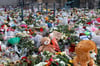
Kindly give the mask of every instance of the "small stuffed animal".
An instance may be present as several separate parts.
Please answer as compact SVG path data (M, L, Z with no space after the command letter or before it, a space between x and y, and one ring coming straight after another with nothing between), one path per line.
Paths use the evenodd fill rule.
M50 33L49 37L51 38L51 43L52 41L53 47L54 47L56 51L60 52L61 51L58 44L58 41L61 39L62 33L56 31L52 31L54 32Z
M53 47L50 43L50 39L48 37L44 37L41 39L41 44L43 45L39 47L39 52L49 51L50 52L55 53L55 51Z
M76 56L75 58L74 56L73 62L74 66L95 66L94 60L96 60L97 50L96 44L92 41L90 40L83 40L79 42L75 48Z

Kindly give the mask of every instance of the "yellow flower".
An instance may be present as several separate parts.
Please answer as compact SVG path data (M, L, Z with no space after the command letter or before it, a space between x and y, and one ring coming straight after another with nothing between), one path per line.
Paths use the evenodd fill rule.
M45 8L42 10L47 10Z
M70 66L72 65L68 64L66 65Z
M50 11L50 9L47 10Z
M43 28L46 28L46 26L43 26Z
M37 13L38 16L41 14Z
M73 63L73 60L69 60L70 63Z
M61 52L57 52L56 55L62 54L61 53Z
M61 52L61 55L64 55L65 53L66 52Z

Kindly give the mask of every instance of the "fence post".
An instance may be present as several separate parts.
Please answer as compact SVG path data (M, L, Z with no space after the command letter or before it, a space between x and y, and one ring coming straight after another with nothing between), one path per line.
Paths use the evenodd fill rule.
M48 14L48 3L46 1L46 14Z
M43 6L42 8L43 3L41 3L41 13L43 9Z
M24 0L22 0L21 3L21 17L22 19L21 20L23 21L23 10L24 4Z
M54 18L55 16L55 5L56 5L54 1Z
M32 4L31 2L31 7L32 13L34 11L33 8L33 0L31 0Z
M39 10L39 6L40 4L38 2L38 12Z

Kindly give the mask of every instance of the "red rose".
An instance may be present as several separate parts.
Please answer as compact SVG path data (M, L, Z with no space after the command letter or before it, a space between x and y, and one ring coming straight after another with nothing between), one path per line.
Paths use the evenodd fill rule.
M4 28L5 25L1 25L1 28Z
M85 35L85 33L80 33L79 36Z
M70 52L74 52L75 50L75 44L71 44L69 51Z
M16 22L18 21L14 20L15 23L18 23Z
M53 58L50 58L49 61L52 62L53 60Z
M83 26L83 29L86 29L86 26Z
M27 57L23 56L25 57L20 58L23 60L23 59L27 60Z
M95 19L100 23L100 18Z
M33 32L31 31L33 30L29 29L30 32Z
M41 14L41 12L38 13Z
M51 13L54 14L54 11Z
M85 23L89 25L93 23L91 22L87 22L89 23Z
M57 63L56 61L56 65L59 65L58 61Z
M26 28L25 31L28 31Z
M51 64L51 62L47 60L45 62L49 63L46 65L50 66Z
M43 28L40 28L40 32L43 32Z
M69 52L74 52L75 51L75 47L70 47Z

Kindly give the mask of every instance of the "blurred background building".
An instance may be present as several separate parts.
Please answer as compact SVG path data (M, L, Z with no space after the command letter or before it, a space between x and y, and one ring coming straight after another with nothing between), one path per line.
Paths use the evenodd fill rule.
M66 3L66 2L73 1L75 2L71 4L71 7L75 7L88 8L99 8L99 6L100 2L99 4L100 0L4 0L0 0L0 7L3 7L1 6L5 7L10 6L14 6L14 7L19 5L22 1L24 1L25 6L30 6L30 4L36 6L37 8L38 5L36 4L42 3L43 7L45 7L45 3L48 3L48 7L51 8L53 7L53 3L56 2L56 8L60 8L65 7Z

